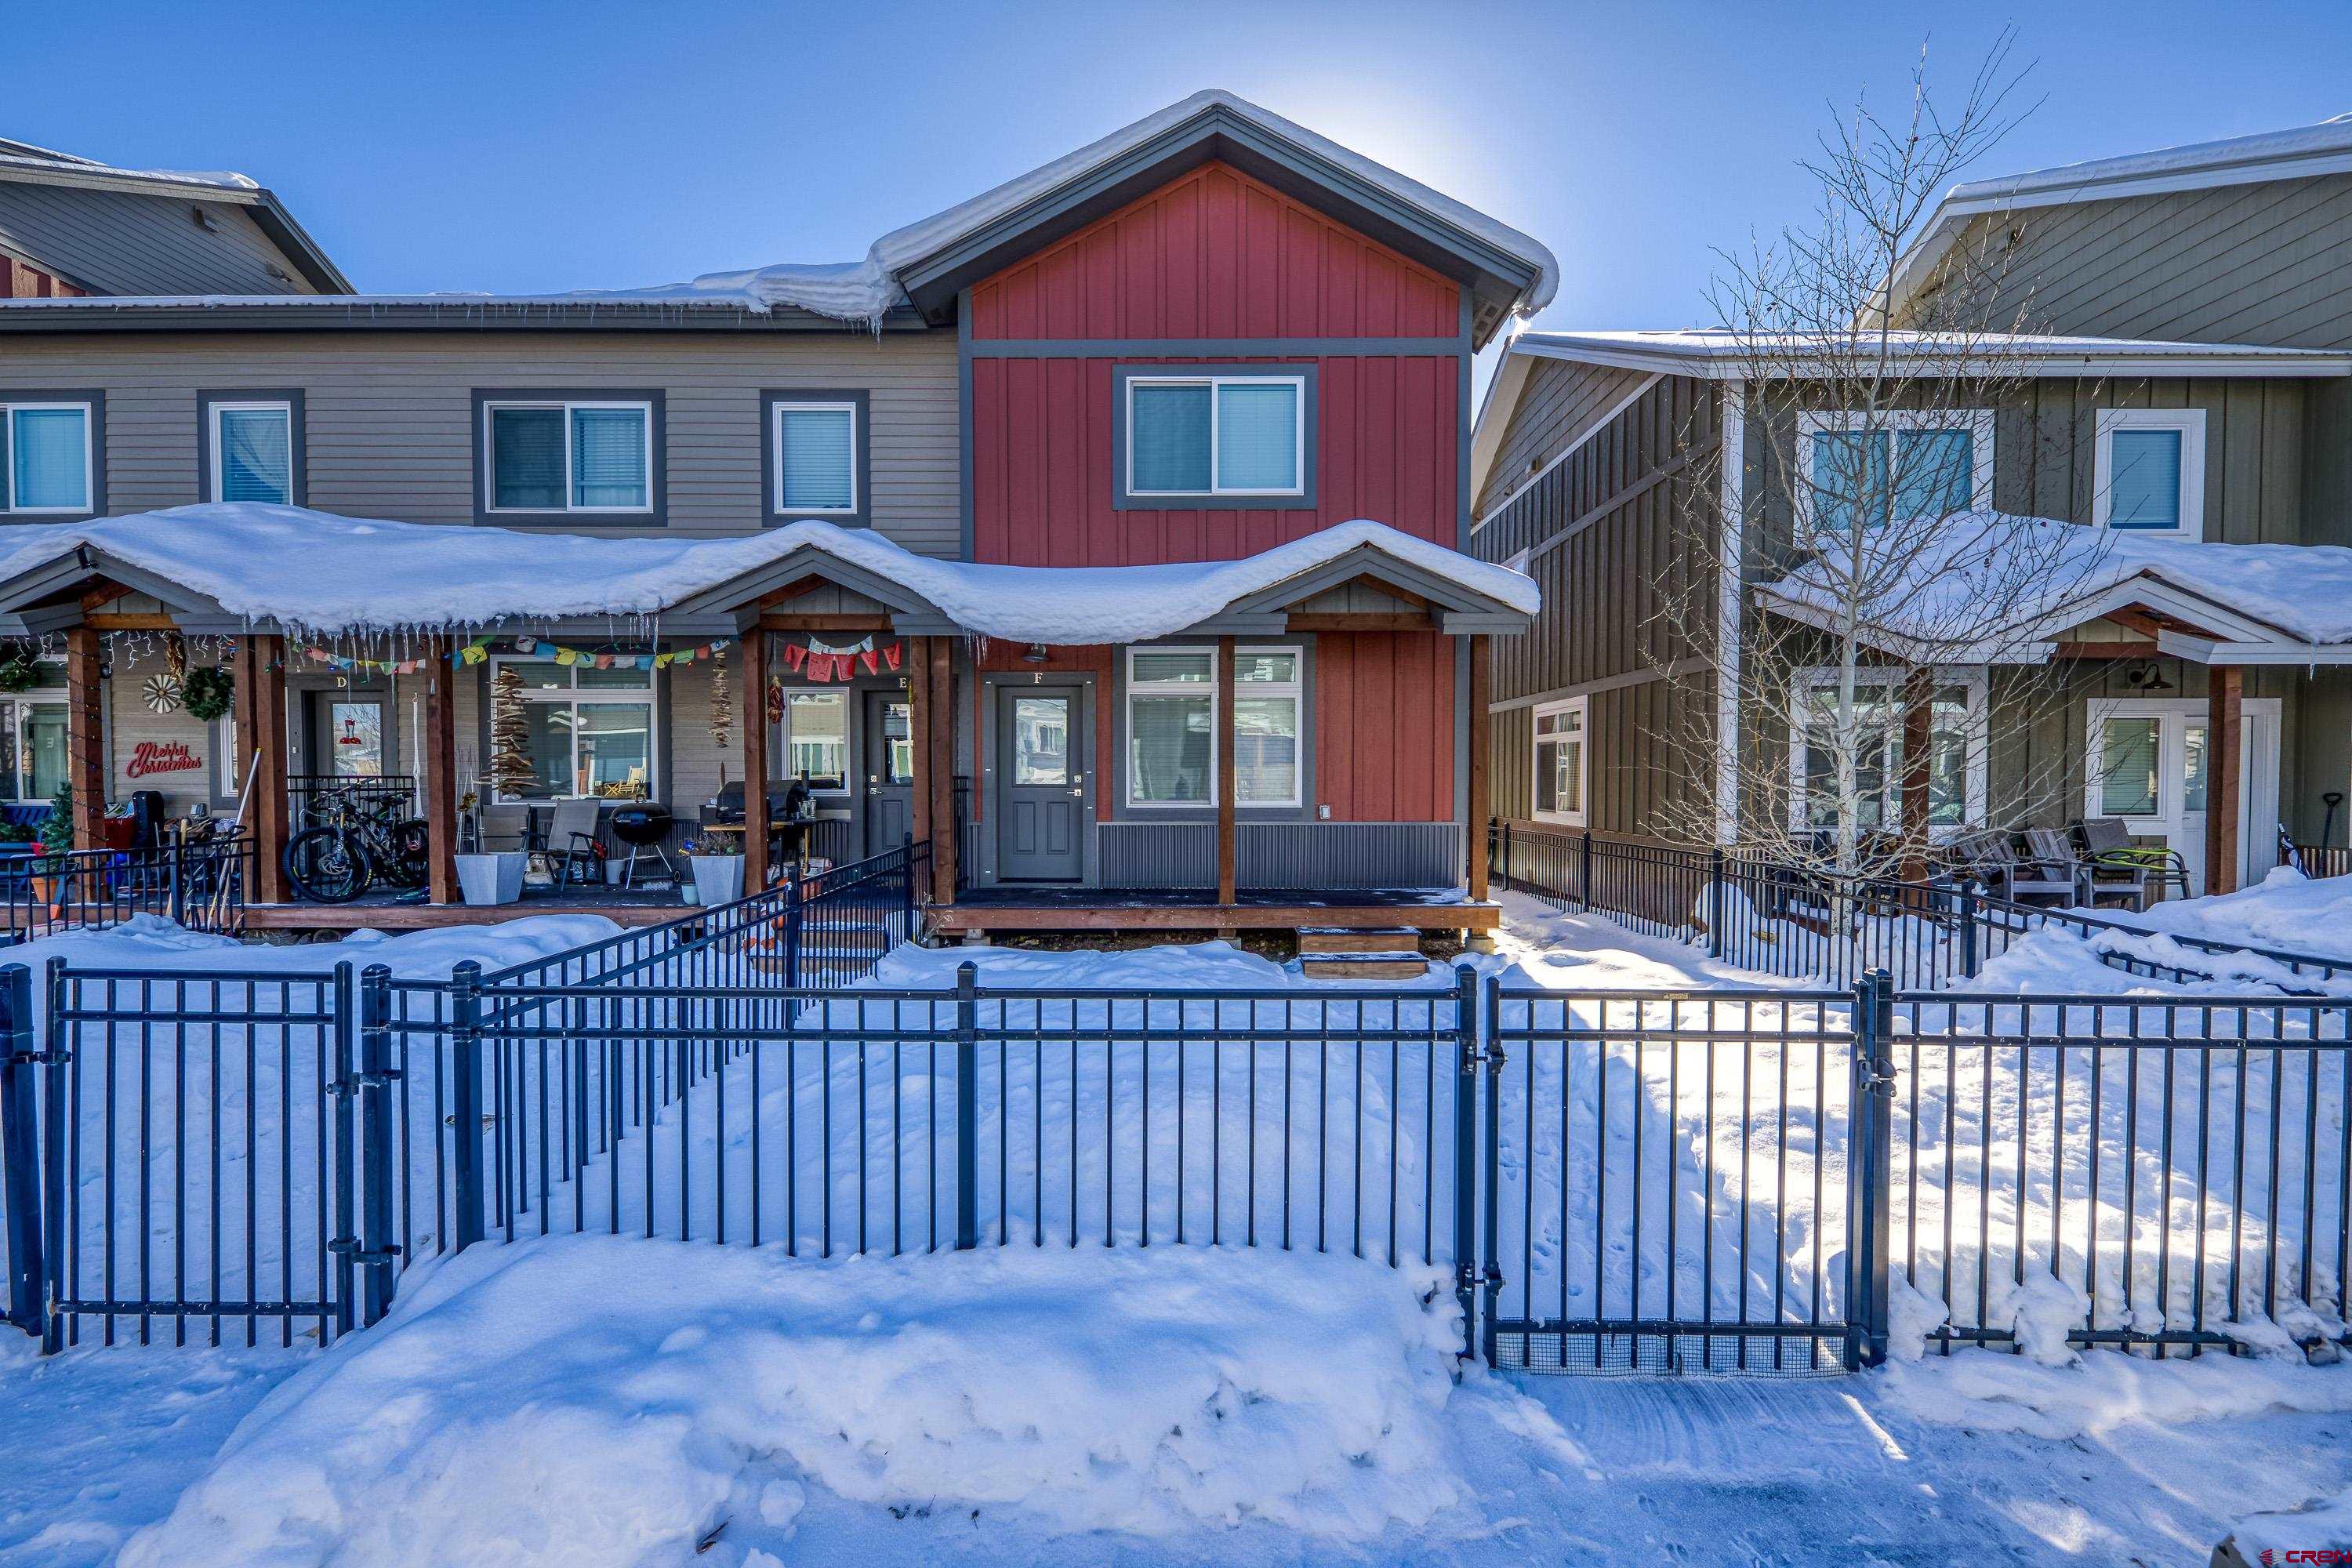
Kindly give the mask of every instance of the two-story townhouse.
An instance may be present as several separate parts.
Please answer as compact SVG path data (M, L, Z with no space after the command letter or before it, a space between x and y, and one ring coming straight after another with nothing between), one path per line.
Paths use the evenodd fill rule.
M0 307L0 384L83 389L98 406L89 460L105 478L54 539L91 541L86 608L70 607L47 546L0 563L1 594L28 635L102 638L92 679L104 693L98 795L150 787L231 810L262 748L293 778L369 770L423 776L429 819L447 795L479 796L492 834L563 799L655 798L686 830L727 784L741 787L755 862L772 784L804 781L839 855L925 837L941 847L939 901L980 900L961 930L1066 924L1094 890L1148 890L1223 906L1230 927L1237 900L1315 890L1482 890L1471 693L1487 637L1525 626L1532 589L1467 558L1470 356L1507 321L1549 298L1556 264L1537 242L1231 94L1204 92L877 243L863 263L713 276L670 288L547 297L37 300ZM324 628L302 593L262 612L190 566L144 571L131 542L203 526L189 506L214 506L226 542L255 503L413 526L494 533L500 549L446 552L449 572L471 572L463 624L405 586L360 618ZM557 576L604 552L630 582L656 547L678 551L667 593L620 614L548 614L528 581L539 553ZM170 662L256 657L286 712L201 725L151 686ZM493 683L509 668L523 675L533 782L492 778ZM284 562L292 575L362 569L331 527ZM415 634L462 634L467 650L419 656Z
M1944 429L1919 433L1969 450L1966 506L2114 531L2102 577L2010 658L1940 671L1932 721L1937 750L1962 758L1931 807L1954 833L2120 817L2139 838L2179 850L2199 889L2234 887L2274 865L2277 827L2315 843L2352 775L2352 646L2327 610L2352 541L2346 457L2352 359L2341 237L2352 216L2352 125L2333 124L1957 187L1909 257L1891 318L1901 330L1927 319L1940 255L2005 250L2001 291L1962 310L1963 319L2035 328L1987 340L2002 387L1979 409L1958 394L1936 398ZM1526 332L1507 351L1473 439L1476 554L1522 563L1546 591L1537 632L1507 647L1496 669L1494 762L1499 815L1509 821L1643 837L1688 837L1692 800L1711 801L1725 843L1819 827L1805 785L1807 714L1719 699L1751 689L1736 662L1756 653L1759 618L1805 615L1791 582L1790 487L1764 483L1765 467L1811 473L1843 416L1753 384L1753 347L1730 331ZM1661 584L1673 564L1717 595L1728 637L1661 610ZM1667 731L1711 734L1712 752L1659 743ZM1884 773L1892 818L1901 769ZM2235 731L2242 744L2208 748L2207 736Z

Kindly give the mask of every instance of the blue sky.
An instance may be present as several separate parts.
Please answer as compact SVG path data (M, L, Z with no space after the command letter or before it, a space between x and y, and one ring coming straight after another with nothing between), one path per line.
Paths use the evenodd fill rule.
M851 260L880 232L944 206L1205 85L1231 88L1539 236L1561 257L1564 285L1542 325L1680 326L1698 320L1717 247L1802 214L1811 198L1796 163L1830 111L1864 89L1892 100L1922 42L1957 87L2011 12L1895 4L1307 5L1290 0L1163 7L964 3L784 5L740 0L227 4L92 4L0 29L0 133L131 165L240 169L276 189L362 289L531 290L644 284L775 260ZM2308 122L2352 109L2352 6L2336 4L2094 5L2040 0L2015 19L2041 107L1981 168L1987 174Z

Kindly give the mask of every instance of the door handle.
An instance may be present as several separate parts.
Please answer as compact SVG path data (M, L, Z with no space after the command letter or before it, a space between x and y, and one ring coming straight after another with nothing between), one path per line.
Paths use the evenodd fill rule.
M1073 796L1082 796L1084 793L1083 786L1070 788L1067 793Z

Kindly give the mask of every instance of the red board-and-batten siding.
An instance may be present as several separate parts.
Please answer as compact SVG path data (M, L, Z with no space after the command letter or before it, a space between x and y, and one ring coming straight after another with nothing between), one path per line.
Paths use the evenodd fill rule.
M1186 174L972 288L968 301L970 336L992 349L972 357L972 552L977 561L1038 565L1138 564L1237 558L1355 518L1369 518L1452 547L1457 542L1462 419L1458 356L1393 353L1395 339L1458 340L1463 326L1457 286L1289 197L1221 163ZM1202 362L1318 365L1317 508L1114 510L1113 366ZM1454 641L1433 633L1328 634L1317 639L1313 699L1316 797L1336 821L1436 821L1454 817L1456 700ZM1380 352L1307 355L1149 353L1150 340L1349 339L1392 340ZM1098 770L1109 779L1112 682L1094 655L1068 661L1099 670ZM1115 352L1020 355L1020 342L1118 342ZM1097 802L1106 819L1116 806L1106 788Z
M85 290L37 268L5 257L0 258L0 298L77 298L84 295Z

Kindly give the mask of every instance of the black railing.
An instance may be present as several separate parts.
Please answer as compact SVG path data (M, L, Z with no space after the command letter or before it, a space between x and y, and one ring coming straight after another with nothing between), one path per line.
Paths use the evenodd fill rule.
M139 914L159 915L190 930L226 934L241 933L254 863L254 841L242 837L186 845L177 840L146 848L37 851L0 861L0 945L10 945L57 932L110 927Z
M394 774L362 776L297 774L288 778L289 813L293 833L340 820L339 802L347 802L356 816L380 816L395 822L417 815L420 797L415 777Z

